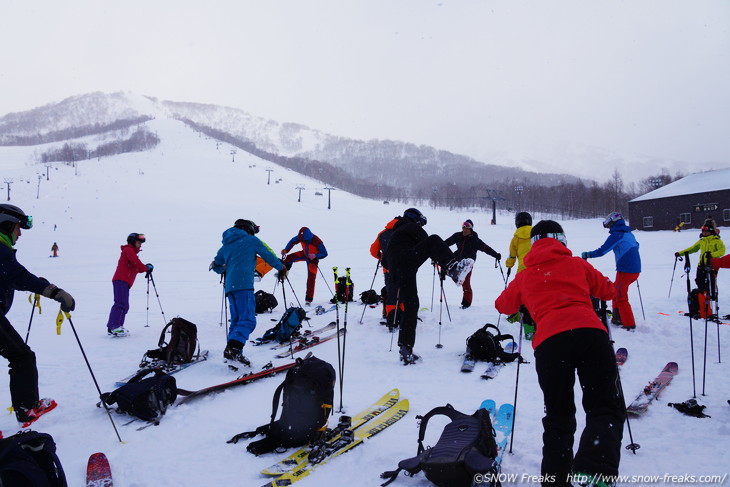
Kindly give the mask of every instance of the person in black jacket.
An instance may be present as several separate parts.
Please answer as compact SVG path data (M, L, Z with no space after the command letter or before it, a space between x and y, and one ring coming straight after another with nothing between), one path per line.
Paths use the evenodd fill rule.
M456 245L457 249L455 254L458 259L470 258L475 261L477 256L477 251L481 251L493 257L498 261L501 261L501 254L495 251L480 239L477 234L473 229L473 224L472 220L468 219L462 224L462 231L455 233L444 241L449 246ZM473 271L469 271L462 285L463 293L462 301L461 305L462 309L470 307L473 299L473 292L469 282Z
M440 276L443 280L447 274L458 284L461 275L468 271L474 263L472 259L457 260L451 250L438 235L428 235L422 227L428 222L426 218L418 209L410 208L404 212L403 216L393 227L394 231L383 256L383 265L388 268L397 287L397 302L403 304L402 316L395 320L400 323L398 343L400 350L400 359L406 365L414 363L419 357L413 354L419 305L416 277L419 268L427 259L432 259L441 266Z
M56 407L56 402L50 398L39 399L37 366L34 353L21 337L6 317L12 305L15 290L28 291L45 296L60 302L62 311L69 312L75 309L75 302L70 294L50 283L46 279L35 276L17 261L14 246L21 234L21 229L30 229L32 225L32 217L27 215L18 207L7 204L0 204L0 354L8 360L10 380L9 384L12 404L17 419L25 428L41 416Z

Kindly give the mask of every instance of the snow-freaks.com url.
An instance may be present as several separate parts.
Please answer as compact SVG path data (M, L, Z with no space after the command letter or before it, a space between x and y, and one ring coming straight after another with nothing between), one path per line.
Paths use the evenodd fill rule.
M672 484L718 484L723 485L728 478L728 473L720 475L698 475L688 474L680 475L667 473L662 475L633 475L601 476L598 480L609 484L613 483L620 484L624 483L643 484L657 484L661 483ZM503 483L512 483L535 484L555 482L556 478L549 476L543 476L524 473L500 473L498 474L476 474L474 478L475 485L483 484L487 485L498 480ZM569 481L577 483L585 479L574 475Z

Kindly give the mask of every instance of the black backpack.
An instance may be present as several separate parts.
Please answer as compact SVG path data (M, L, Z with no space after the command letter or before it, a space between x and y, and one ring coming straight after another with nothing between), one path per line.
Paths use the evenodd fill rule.
M515 341L511 334L502 334L498 328L491 324L487 323L468 338L466 342L468 352L474 359L494 363L509 363L521 357L518 352L507 353L503 348L501 342L505 340ZM496 335L492 334L489 330L490 328L496 330Z
M476 474L497 474L498 467L495 460L498 450L489 412L481 408L471 415L464 414L454 409L449 403L445 407L437 407L423 416L416 416L420 421L417 456L400 461L397 470L382 473L380 477L389 480L381 485L386 486L395 479L400 471L405 470L410 477L423 470L427 479L440 487L471 487ZM424 448L423 443L428 420L435 415L445 415L452 421L445 427L437 443L432 447Z
M262 290L255 291L255 313L260 314L266 312L270 312L278 306L278 302L274 295L266 292Z
M196 325L179 317L175 317L162 330L158 343L158 349L148 350L145 354L140 365L142 367L146 366L175 365L191 362L200 352L197 337L197 329ZM167 341L166 332L170 333L169 341ZM164 361L164 364L154 363L157 361Z
M66 477L59 459L56 453L56 445L53 439L49 434L37 432L30 430L25 430L7 438L0 439L0 486L25 487L67 487Z
M122 386L110 393L101 394L101 400L108 405L117 404L117 412L129 414L146 421L157 421L165 414L168 405L172 405L177 397L176 381L174 377L159 370L144 369ZM145 377L154 371L154 377ZM101 406L101 402L97 406Z
M261 345L275 341L279 343L283 343L290 340L293 335L298 332L306 318L306 312L301 307L290 307L285 312L281 319L276 325L265 332L263 336L252 342L255 345Z
M231 438L227 443L235 443L242 438L251 438L259 434L266 435L263 439L252 442L247 446L247 450L256 455L267 453L277 449L304 445L318 439L326 427L328 418L331 412L334 396L334 387L336 378L334 368L328 363L309 354L305 359L298 358L295 366L289 369L283 382L274 393L270 423L259 427L254 431L242 433ZM275 421L278 410L279 402L283 392L281 417Z
M351 280L349 285L347 284L348 276L342 276L338 278L335 287L336 298L338 302L343 303L351 301L354 301L354 285ZM335 297L333 297L330 301L333 305L336 302Z
M375 290L371 289L360 294L360 298L362 303L366 305L372 305L377 304L381 301L381 297Z

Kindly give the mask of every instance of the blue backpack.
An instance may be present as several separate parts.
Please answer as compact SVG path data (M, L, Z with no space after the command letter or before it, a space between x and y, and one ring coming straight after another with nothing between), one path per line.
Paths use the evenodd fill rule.
M266 331L263 336L254 341L254 345L261 345L275 341L279 343L283 343L290 340L293 334L298 332L306 318L306 312L301 307L289 307L286 311L276 326Z

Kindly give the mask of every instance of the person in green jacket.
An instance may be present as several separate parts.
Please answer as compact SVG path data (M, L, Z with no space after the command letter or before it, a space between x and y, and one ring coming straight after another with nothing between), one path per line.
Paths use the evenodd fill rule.
M718 258L724 256L726 251L725 245L720 238L715 222L711 219L707 219L701 228L701 238L693 245L681 251L675 252L675 258L682 256L687 257L690 253L700 252L699 261L697 265L695 281L699 291L709 291L708 279L715 280L718 271L713 271L707 272L707 267L710 263L710 258Z

